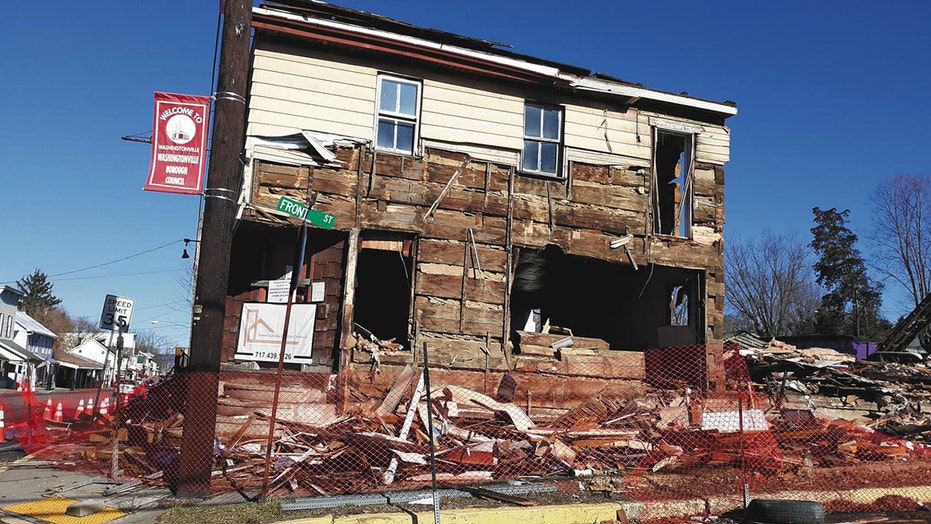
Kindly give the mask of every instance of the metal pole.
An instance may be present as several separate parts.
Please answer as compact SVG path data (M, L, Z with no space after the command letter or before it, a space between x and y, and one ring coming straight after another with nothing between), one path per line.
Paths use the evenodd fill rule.
M264 500L267 495L271 456L274 438L274 433L283 368L294 293L295 293L302 269L307 236L306 222L302 221L298 236L298 244L295 249L295 256L289 288L282 337L280 346L278 363L269 429L266 446L266 452L262 486L260 494L260 499Z
M424 367L423 374L427 404L427 417L429 449L430 453L431 476L434 522L436 524L440 524L440 520L439 497L437 488L434 434L434 428L432 418L431 386L429 376L429 363L428 358L427 343L423 342L423 347Z
M116 368L114 382L114 389L115 395L110 394L115 398L112 415L112 446L111 469L111 479L116 481L119 477L119 442L117 409L120 403L119 398L120 366L123 343L122 326L120 326L117 341ZM95 409L100 409L99 405L95 405ZM98 403L99 401L99 389L98 391Z

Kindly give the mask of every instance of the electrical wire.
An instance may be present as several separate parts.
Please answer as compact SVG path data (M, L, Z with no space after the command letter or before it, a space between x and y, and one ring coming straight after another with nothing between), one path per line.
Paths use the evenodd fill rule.
M184 241L179 239L147 250L114 260L79 269L64 272L50 275L48 275L49 278L76 273L93 269L120 262L152 252L172 245Z
M127 260L136 257L159 250L180 242L183 240L179 239L141 252L140 252L110 261L82 268L63 272L49 275L45 275L49 278L81 272L90 270ZM0 282L0 284L8 284L16 282L14 281L8 281L4 282ZM92 279L97 277L88 277Z
M184 271L184 269L169 269L167 270L157 270L153 271L119 274L111 274L96 276L78 277L57 279L58 282L64 281L87 280L105 278L114 278L130 276L148 275L152 274L165 273Z

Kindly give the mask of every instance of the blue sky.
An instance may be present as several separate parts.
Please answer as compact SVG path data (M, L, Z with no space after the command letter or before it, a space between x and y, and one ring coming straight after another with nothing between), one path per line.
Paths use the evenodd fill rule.
M513 45L514 51L591 69L662 90L738 104L738 114L727 121L732 131L731 161L726 167L725 238L751 238L765 230L809 238L813 207L850 209L850 226L860 237L860 251L869 254L870 193L880 181L897 174L928 174L931 163L931 2L911 0L882 5L867 1L653 2L609 1L390 1L347 0L339 4L423 26ZM0 33L0 64L5 78L0 83L0 152L3 156L0 203L5 225L0 251L0 283L11 283L38 268L49 275L68 313L97 320L107 293L135 298L133 330L150 329L185 345L191 259L181 259L182 238L196 236L199 197L142 191L150 155L148 144L123 141L122 136L150 133L153 91L210 95L219 2L144 1L52 2L15 2L4 7L7 21ZM891 288L883 311L893 320L910 308Z

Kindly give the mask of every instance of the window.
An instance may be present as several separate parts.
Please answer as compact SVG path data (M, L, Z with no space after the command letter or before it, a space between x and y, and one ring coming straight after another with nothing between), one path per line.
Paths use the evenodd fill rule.
M657 234L687 238L691 236L692 207L693 147L693 135L669 132L657 129L656 134L654 158L654 180L655 188L653 192L652 206L654 230Z
M524 130L524 141L522 163L522 170L526 172L554 176L560 176L560 154L562 135L562 113L561 108L529 103L525 104Z
M378 109L376 129L376 146L380 149L413 154L418 134L418 123L420 92L420 83L388 76L380 76L378 80Z

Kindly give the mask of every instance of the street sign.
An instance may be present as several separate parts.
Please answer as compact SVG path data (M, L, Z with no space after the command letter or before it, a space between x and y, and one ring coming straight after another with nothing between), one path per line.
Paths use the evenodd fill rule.
M317 210L310 209L302 203L282 195L278 202L277 208L278 210L306 221L313 225L329 230L333 227L335 220L334 216Z
M129 328L135 299L108 294L106 297L99 323L99 328L106 330L119 330L125 333Z

